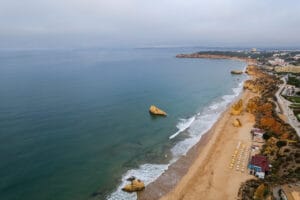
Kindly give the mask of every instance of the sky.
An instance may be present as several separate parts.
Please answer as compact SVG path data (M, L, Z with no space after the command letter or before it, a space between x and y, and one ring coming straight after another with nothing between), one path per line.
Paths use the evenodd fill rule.
M86 47L140 47L163 46L292 46L300 47L300 0L168 0L59 0L0 0L0 48Z

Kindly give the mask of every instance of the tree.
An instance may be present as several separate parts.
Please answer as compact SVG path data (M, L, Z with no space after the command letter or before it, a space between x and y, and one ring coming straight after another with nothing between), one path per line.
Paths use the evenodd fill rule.
M276 144L278 148L280 148L287 145L287 142L285 141L280 140L282 141L278 141Z
M269 133L264 133L263 135L263 139L266 140L267 140L271 137Z

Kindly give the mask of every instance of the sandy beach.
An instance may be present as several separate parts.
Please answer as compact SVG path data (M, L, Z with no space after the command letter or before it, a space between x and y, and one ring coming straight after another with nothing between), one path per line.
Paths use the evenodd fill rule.
M214 125L189 152L175 163L169 167L169 169L154 182L147 186L145 190L137 195L139 200L153 200L155 199L168 200L187 199L185 200L202 199L231 199L237 199L238 191L241 183L253 177L248 174L247 167L247 162L249 149L251 145L251 136L250 131L254 124L254 116L244 111L238 116L232 116L230 113L230 106ZM242 92L238 99L243 99L245 109L246 102L255 95L247 90ZM242 127L235 127L231 124L238 117L242 124ZM235 153L242 159L238 162L236 158L234 165L231 165L232 161L232 157Z

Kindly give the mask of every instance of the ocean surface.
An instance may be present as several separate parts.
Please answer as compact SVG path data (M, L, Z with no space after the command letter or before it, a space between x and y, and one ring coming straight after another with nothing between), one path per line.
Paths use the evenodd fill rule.
M0 200L72 200L105 199L117 200L126 199L136 199L135 194L129 194L119 191L129 176L134 175L143 180L147 184L156 179L173 162L188 151L214 123L225 108L239 93L245 76L230 75L230 70L244 68L246 64L241 61L201 59L176 59L175 54L199 51L195 48L144 48L142 49L80 49L0 50ZM152 117L147 110L153 103L168 113L168 117Z

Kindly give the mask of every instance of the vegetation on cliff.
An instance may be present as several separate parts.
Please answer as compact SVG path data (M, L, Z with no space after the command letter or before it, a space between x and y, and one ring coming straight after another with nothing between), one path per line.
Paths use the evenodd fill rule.
M289 124L280 119L275 111L275 106L274 102L275 98L275 94L278 89L279 79L274 76L268 74L257 68L251 68L251 73L258 77L254 80L246 81L244 87L258 94L247 102L246 109L247 112L254 114L256 122L255 127L262 129L268 132L263 137L266 141L261 151L263 155L267 156L272 166L270 173L265 180L261 180L253 179L246 182L242 185L239 191L239 198L244 199L265 199L268 193L269 192L261 192L267 188L271 187L275 185L293 182L300 180L300 143L295 131Z

